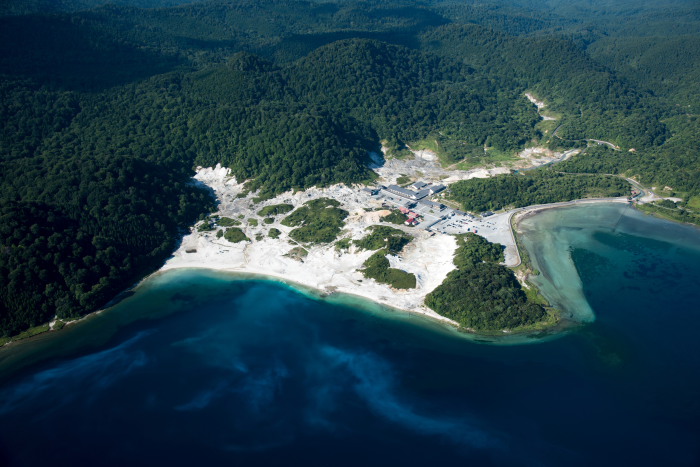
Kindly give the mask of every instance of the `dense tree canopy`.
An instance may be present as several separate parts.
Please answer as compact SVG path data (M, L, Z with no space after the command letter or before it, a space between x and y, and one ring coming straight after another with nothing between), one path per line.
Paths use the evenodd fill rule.
M53 316L78 316L103 305L120 290L157 268L173 249L182 230L214 207L212 195L190 183L193 167L221 163L263 195L339 182L354 183L372 180L367 154L385 140L393 148L429 140L440 146L446 161L469 159L490 162L485 146L506 154L533 140L554 145L584 145L583 139L603 139L621 146L625 151L594 149L560 166L559 171L637 175L644 181L670 187L683 197L682 209L693 210L700 206L697 107L697 5L685 0L675 0L674 15L648 2L637 8L612 2L606 10L592 11L581 2L544 8L538 1L487 2L348 0L329 2L266 0L123 0L108 3L101 0L21 0L0 6L0 214L0 334L12 334ZM456 185L452 194L479 210L619 189L610 179L546 174L495 178L477 189L501 200L496 205L465 184ZM522 95L534 91L560 118L556 136L546 135L535 109ZM294 230L300 241L313 241L327 227L323 238L333 238L343 215L330 206L327 226L310 229L308 222Z
M497 263L503 259L502 245L491 243L476 234L470 233L458 237L458 247L453 261L458 268L449 273L444 282L425 298L426 305L438 313L455 321L465 328L484 332L488 331L509 330L534 325L548 319L548 315L541 305L529 301L520 284L511 270Z
M515 208L524 206L567 201L589 197L610 197L629 196L631 189L629 183L617 177L601 175L584 175L559 173L557 169L531 171L524 174L510 174L491 179L471 179L452 184L450 188L450 197L458 202L467 210L477 212L511 207Z

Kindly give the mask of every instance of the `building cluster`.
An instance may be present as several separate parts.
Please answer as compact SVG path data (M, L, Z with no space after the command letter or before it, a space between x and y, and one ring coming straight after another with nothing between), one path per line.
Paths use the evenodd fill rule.
M439 202L432 201L427 198L444 191L446 187L440 184L435 185L418 181L404 188L397 185L382 186L374 189L364 189L373 196L377 196L397 206L402 213L407 216L406 224L414 226L423 221L426 215L431 218L428 224L422 225L427 228L453 213L453 210ZM456 211L461 214L466 215L460 211Z
M397 185L381 186L377 188L367 188L363 190L373 197L381 200L385 206L392 205L397 207L401 213L406 216L406 224L412 226L418 225L429 232L434 230L443 233L454 234L468 232L478 233L477 228L489 228L487 222L469 213L449 207L439 202L431 201L429 197L442 192L447 188L443 185L434 185L419 181L405 188ZM490 211L482 215L486 217L494 214Z
M409 186L410 189L401 187L397 185L390 185L387 187L382 186L381 189L402 197L408 199L416 201L421 200L430 196L442 192L447 188L443 185L431 185L421 181L418 181Z

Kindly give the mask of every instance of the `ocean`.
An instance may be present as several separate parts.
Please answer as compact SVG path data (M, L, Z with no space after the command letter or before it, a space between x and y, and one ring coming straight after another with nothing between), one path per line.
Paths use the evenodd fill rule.
M539 272L538 282L553 303L566 308L566 318L581 323L556 336L530 336L517 341L469 338L419 316L402 313L349 297L319 298L274 281L255 280L207 270L176 270L154 275L108 311L58 332L0 350L0 465L238 465L245 466L468 465L541 466L640 465L691 466L700 464L700 343L700 230L651 218L623 205L609 204L547 210L522 221L523 239Z

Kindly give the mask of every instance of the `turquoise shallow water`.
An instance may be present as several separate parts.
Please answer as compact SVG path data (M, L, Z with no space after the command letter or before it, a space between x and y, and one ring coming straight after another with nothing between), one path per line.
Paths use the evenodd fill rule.
M194 465L455 465L698 465L700 356L697 334L700 322L700 253L697 230L655 220L621 206L587 206L545 212L530 219L528 238L553 234L551 247L531 254L555 278L569 273L557 269L559 255L569 255L591 314L590 323L537 345L493 346L467 340L417 317L397 315L377 307L346 306L312 299L276 282L238 279L211 271L175 271L153 277L113 309L70 330L0 352L0 366L6 370L0 391L0 464L5 465ZM16 365L35 362L17 373Z

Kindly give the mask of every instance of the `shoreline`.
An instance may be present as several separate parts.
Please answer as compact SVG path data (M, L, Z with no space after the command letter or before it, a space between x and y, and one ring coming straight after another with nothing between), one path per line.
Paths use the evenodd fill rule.
M334 296L356 298L367 301L375 305L391 310L422 317L468 337L494 339L501 340L529 334L551 331L555 333L565 332L573 327L572 323L557 322L543 329L529 329L499 333L480 333L460 328L458 323L438 314L421 303L405 306L406 302L420 295L424 296L432 290L425 290L417 294L415 288L411 291L397 291L384 284L363 282L364 278L357 278L349 284L313 283L319 277L307 274L305 281L301 281L293 274L276 273L263 267L257 268L249 264L235 266L224 262L211 262L202 258L197 261L176 261L183 256L182 251L186 250L185 236L180 246L169 260L165 262L161 268L148 275L120 293L104 307L73 320L65 321L61 329L51 328L44 332L22 339L12 339L3 344L0 349L19 342L30 341L37 337L59 331L99 315L133 294L143 283L168 271L196 269L225 273L244 279L272 281L286 285L311 298L332 301ZM626 198L598 198L579 200L518 208L498 214L506 220L511 241L504 245L517 259L515 264L506 264L511 270L524 264L516 238L518 223L544 210L587 204L610 203L627 203ZM211 242L220 247L234 250L235 246ZM444 275L453 269L451 253L449 259L451 267ZM368 256L374 252L366 251L362 256ZM337 271L331 273L332 277L338 275ZM453 238L447 235L438 234L442 237ZM189 256L197 254L184 253Z
M449 319L440 315L425 307L426 312L416 309L405 309L375 300L371 296L335 290L325 290L307 285L286 277L262 272L252 272L245 270L238 270L223 268L216 268L208 266L179 266L181 267L162 268L146 277L142 282L174 271L193 271L200 270L226 274L240 280L263 281L281 284L293 289L311 299L329 301L335 303L345 303L341 300L334 299L344 297L366 301L369 305L362 307L367 309L374 306L405 314L418 316L429 319L434 323L445 325L449 328L459 331L459 324Z
M468 335L492 337L498 333L483 334L459 328L458 323L435 312L423 304L425 296L441 284L449 272L454 270L453 257L457 242L453 236L439 233L433 234L417 229L408 230L415 238L399 256L389 256L391 266L413 274L417 277L416 289L398 290L365 277L358 271L373 251L357 251L353 245L348 252L337 252L332 245L305 245L310 255L302 261L287 257L288 250L301 246L287 236L291 228L282 226L277 218L272 225L251 224L242 227L251 238L258 237L255 242L231 243L213 236L213 232L200 232L192 226L190 233L183 236L178 248L160 268L120 293L102 308L70 321L62 321L61 328L55 329L56 317L49 324L49 330L35 335L41 335L62 329L102 313L133 293L144 281L165 271L179 269L205 269L283 283L311 297L327 298L337 294L367 300L382 307L428 318L435 322ZM341 185L284 193L271 200L256 204L247 197L240 198L244 185L229 176L228 169L218 166L211 168L200 168L194 178L195 183L206 185L214 191L220 202L219 215L245 217L239 213L242 202L251 204L246 214L250 216L264 206L279 203L289 203L297 207L312 199L325 196L342 200L343 206L350 214L346 220L346 227L341 237L355 240L365 235L367 226L379 224L381 218L369 198L360 194L358 188ZM516 239L518 222L543 210L592 203L627 202L627 198L596 198L522 207L491 216L478 233L490 241L502 244L505 249L505 266L514 269L523 264L521 252ZM263 238L262 232L271 226L281 230L282 236L277 239ZM523 335L533 331L526 329L518 331L503 331L503 336ZM0 347L31 339L36 336L18 339L13 336ZM558 328L556 324L547 328Z

